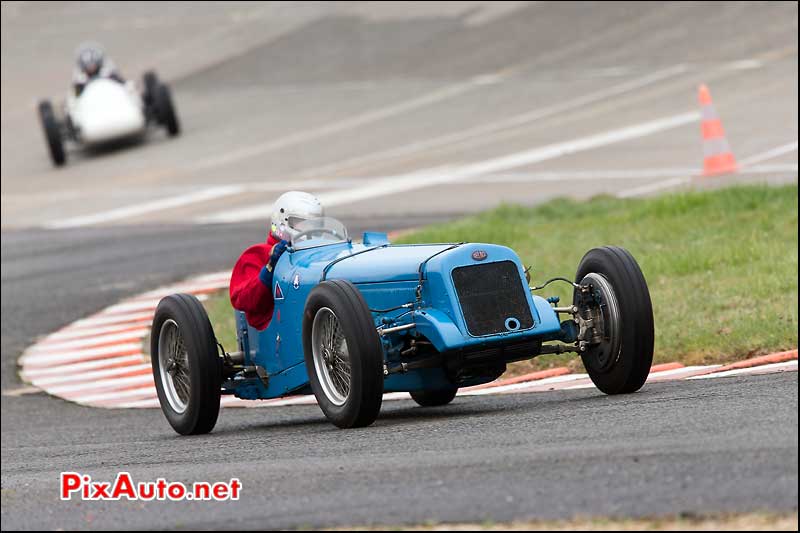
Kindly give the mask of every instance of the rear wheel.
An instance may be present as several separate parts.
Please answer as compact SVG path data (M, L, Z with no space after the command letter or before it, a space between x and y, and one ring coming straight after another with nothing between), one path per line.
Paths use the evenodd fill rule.
M212 327L203 306L196 297L186 294L173 294L162 299L157 308L151 333L151 362L158 396L163 413L176 432L184 435L208 433L214 428L218 416L221 396L222 368Z
M455 397L458 389L454 387L450 389L413 391L410 394L413 400L422 407L432 407L445 405L450 403Z
M159 85L157 75L152 71L146 71L143 76L143 100L147 106L152 106L155 98L155 93Z
M303 323L303 338L305 361L312 390L322 411L331 422L341 428L363 427L372 424L378 416L381 407L383 390L383 352L370 311L360 292L352 283L342 280L330 280L322 283L311 291L306 304Z
M171 92L167 85L158 83L154 90L153 97L153 105L158 122L164 126L170 136L177 136L180 132L180 126L171 96Z
M61 134L61 128L57 120L50 101L45 100L40 102L38 110L40 119L48 146L51 159L54 165L61 166L66 162L66 155Z
M575 289L573 305L577 306L581 320L589 320L591 341L586 344L581 356L588 374L598 389L607 394L631 393L641 388L647 379L652 362L654 341L654 325L652 305L646 281L638 264L628 251L619 247L608 246L590 250L582 259L576 275L576 283L591 288L585 292Z

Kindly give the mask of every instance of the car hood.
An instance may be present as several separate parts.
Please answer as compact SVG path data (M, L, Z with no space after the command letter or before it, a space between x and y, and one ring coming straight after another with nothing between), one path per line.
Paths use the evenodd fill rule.
M414 281L418 279L420 264L429 258L453 246L452 244L430 244L426 245L394 245L373 248L339 258L328 265L326 279L345 279L355 283L383 282L396 281Z

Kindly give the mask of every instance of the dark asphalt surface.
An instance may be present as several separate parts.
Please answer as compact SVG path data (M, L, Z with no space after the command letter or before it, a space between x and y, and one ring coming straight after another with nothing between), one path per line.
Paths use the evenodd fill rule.
M346 432L332 427L316 407L224 409L214 434L182 439L172 432L159 410L104 410L81 407L40 393L2 398L2 529L105 528L283 528L310 526L559 518L578 515L631 516L689 513L797 510L798 456L797 372L778 375L653 384L633 396L607 397L592 389L536 394L459 398L449 407L425 410L408 401L388 402L375 426ZM15 356L34 338L124 297L192 273L224 268L247 242L260 238L260 227L145 227L85 230L65 244L57 232L4 232L2 236L2 390L21 386L15 373ZM59 472L76 471L110 482L120 470L130 472L135 480L224 481L237 476L244 485L238 502L63 502L58 499ZM401 221L387 220L382 226L398 226Z

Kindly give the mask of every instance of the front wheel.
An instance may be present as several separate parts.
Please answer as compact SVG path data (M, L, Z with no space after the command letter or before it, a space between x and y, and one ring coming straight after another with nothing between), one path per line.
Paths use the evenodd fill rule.
M607 394L631 393L640 389L647 379L652 362L654 342L654 323L652 307L648 286L639 265L628 251L621 247L606 246L590 250L583 258L578 268L575 281L585 289L575 289L573 303L578 309L578 320L583 332L581 358L588 374L598 389Z
M305 362L312 390L322 411L331 422L341 428L363 427L372 424L378 416L381 407L383 390L383 350L369 309L360 291L350 282L343 280L329 280L321 283L311 291L307 300L303 322L303 339Z
M49 100L45 100L40 103L38 108L40 121L43 129L48 146L51 159L55 166L62 166L66 160L66 154L61 133L61 129L54 112L52 105Z
M206 312L197 297L186 294L173 294L162 299L157 307L151 334L151 361L158 397L163 413L176 432L183 435L209 433L217 421L220 405L222 374L215 336Z
M413 391L410 394L412 399L419 405L423 407L429 407L442 406L450 403L455 397L458 389L454 387L445 389L427 391L429 390Z
M172 99L170 90L167 85L160 83L154 88L153 97L153 105L157 121L166 128L169 136L177 136L180 132L180 126L175 108Z

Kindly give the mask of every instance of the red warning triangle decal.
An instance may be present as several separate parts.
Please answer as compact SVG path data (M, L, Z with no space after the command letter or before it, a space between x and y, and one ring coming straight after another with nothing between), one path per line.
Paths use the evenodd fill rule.
M284 299L283 291L282 290L278 282L277 281L275 285L274 296L274 300L280 300Z

